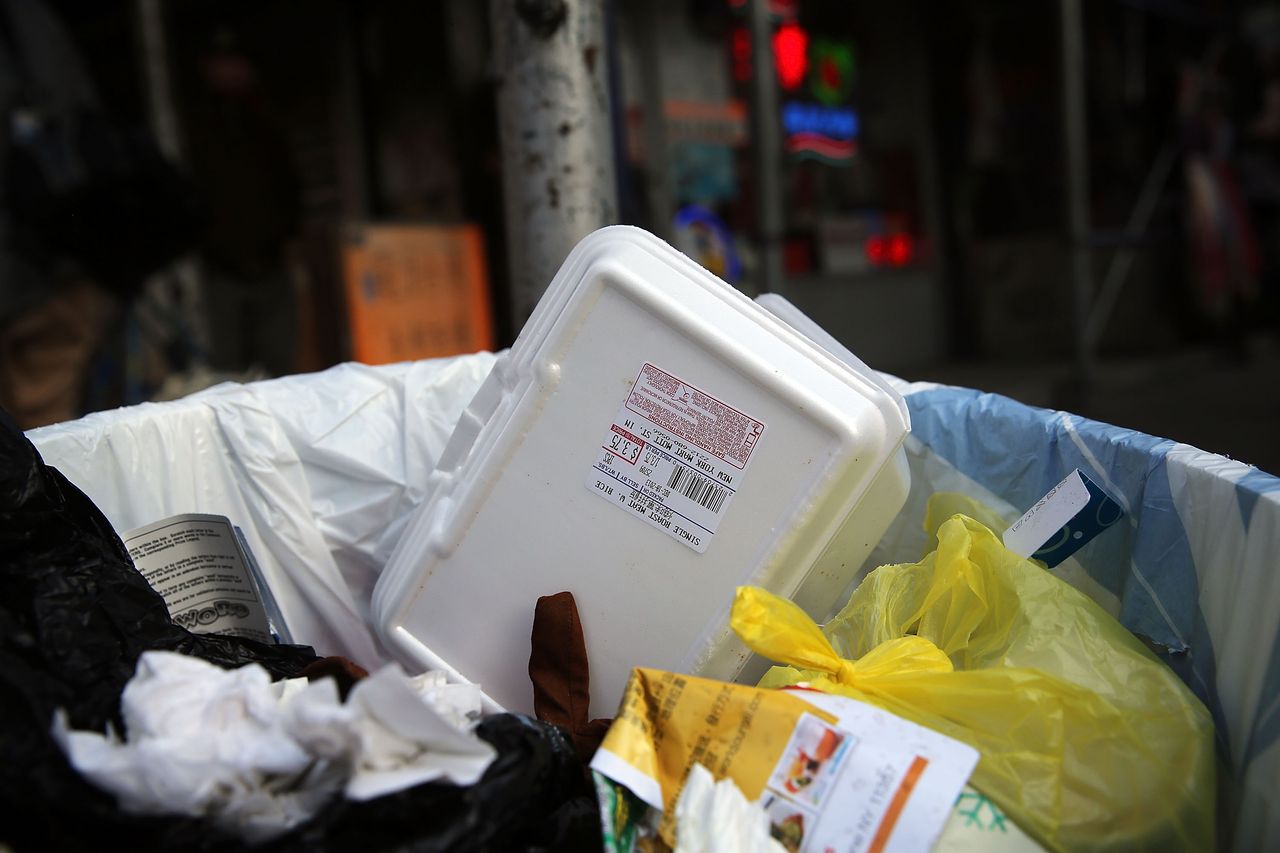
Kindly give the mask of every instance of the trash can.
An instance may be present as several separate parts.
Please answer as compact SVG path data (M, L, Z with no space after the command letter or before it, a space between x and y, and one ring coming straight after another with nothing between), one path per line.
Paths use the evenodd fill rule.
M928 495L940 491L968 493L1010 521L1077 467L1105 489L1125 509L1126 517L1054 569L1157 649L1214 715L1222 765L1220 822L1237 849L1255 849L1280 843L1280 809L1272 809L1280 766L1280 593L1280 478L1186 445L968 389L904 381L885 376L906 398L914 430L906 442L912 483L907 502L863 567L918 560L925 548L924 509ZM320 373L242 385L222 385L178 401L116 410L33 431L29 435L47 462L80 486L120 531L185 511L224 514L241 526L297 640L374 667L388 658L368 626L373 585L414 508L422 502L428 475L459 416L493 364L493 355L481 354L380 367L345 364Z

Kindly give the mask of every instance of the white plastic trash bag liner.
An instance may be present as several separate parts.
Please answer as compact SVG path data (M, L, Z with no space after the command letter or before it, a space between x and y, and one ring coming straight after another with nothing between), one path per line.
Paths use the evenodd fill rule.
M422 488L457 419L494 362L491 354L380 367L346 364L318 373L242 385L224 384L178 401L123 408L28 433L47 463L56 467L93 500L120 532L182 512L223 514L243 529L296 641L314 646L320 654L344 654L370 670L388 661L369 628L368 610L375 581L411 511L423 498Z

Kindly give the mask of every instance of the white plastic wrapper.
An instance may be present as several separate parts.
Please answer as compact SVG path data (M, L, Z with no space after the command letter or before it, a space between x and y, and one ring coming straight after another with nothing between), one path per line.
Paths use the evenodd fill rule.
M497 754L492 747L470 732L470 720L480 714L480 691L473 685L444 685L409 678L392 664L356 684L344 705L332 679L272 682L268 673L255 663L229 671L201 660L169 652L147 652L139 660L137 671L123 691L121 707L126 736L69 730L62 714L55 718L54 734L74 767L97 786L115 795L122 810L135 814L204 816L250 843L265 841L305 822L342 790L351 799L366 800L437 779L468 786L479 779Z
M760 805L747 800L732 779L726 778L717 782L709 771L701 764L693 764L676 806L677 845L674 853L785 853L786 849L771 837L769 817Z

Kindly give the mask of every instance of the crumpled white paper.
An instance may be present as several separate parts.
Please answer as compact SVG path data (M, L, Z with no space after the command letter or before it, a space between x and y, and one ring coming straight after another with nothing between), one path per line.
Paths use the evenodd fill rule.
M389 665L356 684L343 705L333 679L272 682L268 673L256 663L228 671L201 660L169 652L144 652L120 700L127 736L70 730L64 714L56 715L52 732L75 768L94 784L116 796L122 809L135 814L180 814L206 817L251 843L268 840L308 820L340 790L353 799L368 799L433 780L469 785L479 780L497 753L469 730L481 711L479 686L446 684L439 673L409 679L397 665Z
M769 818L761 806L748 800L730 777L717 782L702 764L694 764L691 768L675 808L677 839L675 853L786 853L786 848L771 836Z

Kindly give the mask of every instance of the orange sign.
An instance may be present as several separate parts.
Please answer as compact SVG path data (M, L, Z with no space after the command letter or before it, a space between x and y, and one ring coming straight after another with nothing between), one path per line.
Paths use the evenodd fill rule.
M354 359L371 365L467 353L494 347L493 328L482 232L478 226L366 225L350 231L342 249L352 354Z

